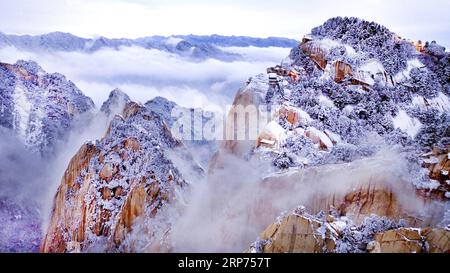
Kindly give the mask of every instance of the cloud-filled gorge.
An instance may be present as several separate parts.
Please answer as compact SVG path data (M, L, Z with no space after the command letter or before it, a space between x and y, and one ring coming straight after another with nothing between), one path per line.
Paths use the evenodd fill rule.
M229 62L212 59L194 61L175 54L154 49L147 49L140 47L135 46L131 47L121 47L117 50L106 48L91 53L77 52L41 52L37 53L19 50L13 47L0 48L0 62L13 63L19 59L36 61L40 65L49 73L56 72L63 74L77 85L86 95L91 97L98 107L107 99L109 92L115 88L120 88L129 95L131 99L143 103L156 96L162 96L179 104L186 107L206 107L212 104L221 106L231 101L238 87L249 77L262 72L267 67L275 64L288 55L290 49L274 47L263 48L253 47L230 47L221 49L241 54L243 56L242 60Z

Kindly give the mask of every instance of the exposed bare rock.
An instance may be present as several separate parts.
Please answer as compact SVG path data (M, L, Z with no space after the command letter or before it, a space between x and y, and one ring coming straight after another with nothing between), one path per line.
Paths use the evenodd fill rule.
M126 119L133 116L134 115L138 112L141 107L138 103L134 102L127 102L123 110L123 117Z
M52 219L48 229L49 231L45 237L40 251L47 252L59 252L72 251L72 245L67 244L71 242L82 242L85 238L86 220L88 211L87 208L89 204L86 204L84 197L90 191L89 183L84 183L91 178L89 174L81 181L78 180L80 173L88 169L90 161L98 152L97 148L91 144L84 144L70 162L68 167L62 179L63 183L59 187L54 202L54 207L52 211ZM71 234L63 234L68 228L72 229ZM70 198L70 203L66 202Z
M124 142L124 146L126 149L130 149L136 152L140 150L140 144L138 140L134 138L126 138Z
M230 110L227 117L225 129L225 140L220 147L222 152L235 154L239 156L243 155L253 148L254 142L245 138L245 133L249 128L245 126L246 110L250 110L248 113L248 119L253 126L260 119L264 119L263 114L259 112L258 106L264 101L265 89L260 89L260 85L267 85L267 81L264 79L264 75L259 75L247 85L239 90L236 95L231 109Z
M322 48L314 43L314 41L310 40L308 41L303 41L305 42L300 45L301 50L307 55L311 58L311 59L318 67L319 68L323 70L326 68L327 64L326 55L326 51Z
M268 148L271 149L275 147L279 141L276 136L275 136L268 131L263 131L258 137L257 141L256 142L256 148L260 148L260 147L264 148Z
M268 87L268 80L264 74L260 74L250 79L246 85L239 89L235 96L232 106L227 115L224 128L224 140L220 142L219 149L212 157L208 165L208 173L213 172L215 168L219 169L223 167L223 158L230 154L234 156L242 157L249 153L255 146L255 141L258 136L254 135L254 139L245 136L247 132L251 136L251 132L247 126L246 119L253 127L251 128L256 128L255 124L261 124L261 127L268 123L268 116L259 111L259 106L265 103L265 98Z
M309 138L314 144L318 145L319 149L322 150L330 150L333 146L333 144L331 140L326 133L316 129L317 128L309 127L305 132L305 136Z
M450 252L450 231L445 229L427 228L423 229L401 228L402 229L391 230L375 235L375 241L379 248L370 252L389 253L419 253L423 252L436 253L446 253Z
M440 149L435 147L431 152L426 154L422 155L422 167L429 169L429 177L433 180L439 182L439 186L431 192L439 198L445 199L445 194L450 191L450 178L449 174L450 170L450 157L449 159L450 152L449 148L444 149Z
M362 224L356 224L346 218L336 218L330 215L323 216L319 214L315 216L304 212L299 214L294 211L292 214L280 218L274 223L269 225L260 235L258 239L247 252L279 253L358 252L383 253L420 253L424 252L437 253L450 252L450 231L445 229L417 228L409 228L401 227L386 218L381 218L373 215L366 218Z
M447 228L446 230L442 229L431 229L427 228L429 229L424 229L422 232L422 236L424 236L427 243L428 251L431 253L449 253L450 251L450 232Z
M336 208L336 209L340 215L345 215L354 221L360 223L364 218L374 214L381 216L386 216L390 218L398 220L405 216L401 205L397 199L397 195L392 189L385 185L373 183L374 184L368 183L369 184L362 185L344 195L334 194L325 198L314 198L312 201L310 206L313 212L327 211L331 208ZM409 191L414 194L412 187Z
M352 67L348 64L344 62L340 61L338 61L334 63L335 73L335 79L334 77L335 82L339 83L343 81L346 77L350 77L354 75L353 74Z
M120 213L115 230L114 239L115 243L120 244L124 240L127 233L132 230L132 225L135 219L143 214L147 203L148 204L153 205L158 196L158 192L146 192L144 183L140 183L141 185L137 186L130 192ZM159 205L156 205L152 213L154 216ZM164 200L158 201L163 202Z
M414 229L401 228L396 230L390 230L384 233L379 234L375 235L375 240L379 245L379 251L382 253L419 253L423 252L422 237L420 233L420 230Z
M287 172L281 172L277 175L265 177L262 186L275 196L286 196L295 192L301 199L303 205L312 213L334 210L341 216L345 216L357 223L361 223L363 219L373 214L384 216L397 221L403 219L411 225L419 227L433 226L439 223L443 216L443 210L438 208L424 212L432 203L431 199L418 194L414 186L404 181L397 174L389 172L382 175L377 175L376 169L384 166L385 162L374 158L366 159L364 165L353 163L346 165L340 165L317 167L311 167L301 170L294 170Z
M110 164L105 164L101 170L99 174L100 178L107 182L111 181L113 174L113 166L112 168Z
M310 124L308 123L312 122L310 117L307 113L300 109L295 107L283 105L279 107L279 108L275 113L275 118L278 118L286 120L290 125L293 128L297 128L301 126L305 126Z
M303 216L291 215L279 222L272 224L264 231L260 235L261 239L269 242L263 247L262 251L265 253L313 253L322 252L324 241L321 236L316 230L321 226L320 222L314 219Z

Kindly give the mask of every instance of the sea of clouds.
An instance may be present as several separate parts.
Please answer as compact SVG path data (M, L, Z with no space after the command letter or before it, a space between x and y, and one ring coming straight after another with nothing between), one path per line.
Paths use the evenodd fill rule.
M5 47L0 49L0 62L13 63L20 59L35 61L49 73L57 72L62 74L72 81L99 106L107 99L109 92L115 88L119 88L129 95L131 99L143 103L157 96L161 96L173 101L182 106L191 107L222 106L231 102L238 88L250 77L256 74L264 72L267 67L272 66L278 63L289 54L290 48L269 47L265 48L253 47L225 47L220 49L239 54L244 58L238 61L227 62L212 58L200 61L194 60L164 51L132 46L134 47L122 47L118 50L107 48L91 53L79 52L34 52L22 51L12 47Z

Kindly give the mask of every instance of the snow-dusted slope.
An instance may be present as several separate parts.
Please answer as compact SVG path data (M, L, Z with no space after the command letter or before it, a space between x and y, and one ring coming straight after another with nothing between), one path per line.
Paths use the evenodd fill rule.
M63 137L72 124L73 120L83 114L88 112L94 108L92 100L84 95L72 82L66 79L63 75L56 73L48 74L34 62L19 61L13 64L0 63L0 125L14 131L24 144L31 149L45 153L52 150L54 144Z
M48 231L42 246L42 251L49 252L76 251L109 251L126 250L122 244L133 227L134 220L141 216L145 218L154 218L162 207L182 197L184 192L190 183L194 183L203 175L203 171L196 163L182 142L173 137L164 120L150 108L133 102L127 102L121 114L114 117L104 137L94 142L86 143L72 159L62 180L55 199L53 214ZM116 90L111 97L120 94Z
M161 116L171 130L177 130L176 128L172 128L177 120L175 114L181 111L191 114L190 116L195 123L190 129L190 138L182 139L183 142L193 155L194 157L201 166L206 167L211 157L217 149L217 145L216 141L210 139L206 139L203 134L202 130L205 125L212 117L211 113L208 113L202 109L198 108L197 109L180 107L177 104L162 97L156 97L144 104L147 108ZM194 116L198 114L198 118ZM175 112L174 109L178 109Z
M201 108L195 109L182 107L171 101L162 97L155 97L145 103L145 107L150 111L160 116L167 125L169 129L176 129L172 128L177 120L176 113L184 112L188 114L190 118L194 118L194 115L200 115L197 122L201 123L203 125L211 119L207 118L202 115L202 114L206 115ZM190 136L186 138L181 139L183 142L193 155L197 162L203 166L206 167L210 158L217 149L217 143L212 140L208 140L203 137L201 130L203 126L191 126L190 131ZM100 110L104 113L111 119L117 114L121 113L127 103L131 101L127 94L119 89L114 89L110 94L108 98L102 105ZM200 138L196 136L202 136Z
M281 91L271 89L257 90L275 94L266 97L266 104L284 105L307 113L312 119L311 125L292 124L283 116L277 116L277 121L286 131L287 138L283 140L277 153L282 155L277 158L291 163L287 165L293 167L301 165L296 159L299 153L303 154L316 144L329 142L328 137L335 146L326 145L326 152L311 152L310 163L319 164L347 161L372 153L376 147L367 148L364 143L368 134L376 134L386 143L392 145L400 145L406 150L415 150L416 157L436 146L445 151L450 143L450 137L448 129L450 118L449 109L450 103L448 93L450 85L445 75L434 73L433 65L442 65L443 58L448 58L449 53L441 53L440 59L431 52L432 45L426 44L423 52L419 52L409 41L403 40L382 26L353 18L336 18L328 20L324 25L314 29L303 43L291 51L289 62L283 64L285 68L300 71L300 81L294 82L285 80L281 82ZM419 65L418 59L428 59L427 65ZM344 80L336 80L336 76L341 71L344 75ZM325 68L316 64L322 60ZM393 77L400 72L404 77ZM333 140L337 135L340 141ZM339 67L337 63L346 65Z

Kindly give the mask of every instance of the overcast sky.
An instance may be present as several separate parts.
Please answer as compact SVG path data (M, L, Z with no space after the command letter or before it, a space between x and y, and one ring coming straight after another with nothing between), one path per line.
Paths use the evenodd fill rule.
M206 0L73 0L0 0L0 31L7 33L26 34L39 34L54 31L63 31L86 37L98 36L135 38L140 36L180 34L207 34L242 35L263 37L272 36L284 36L298 39L313 27L319 25L329 18L336 16L356 16L383 24L403 37L414 39L435 40L450 48L450 22L449 18L450 0L366 0L341 0L337 1L327 0L304 1L298 0L282 0L264 1L260 0L234 1L216 0L212 1Z

